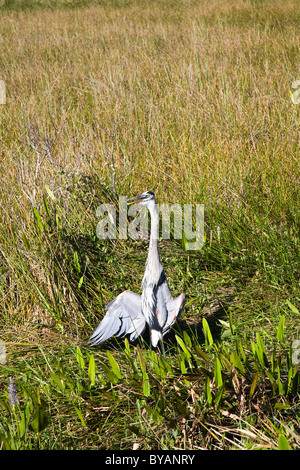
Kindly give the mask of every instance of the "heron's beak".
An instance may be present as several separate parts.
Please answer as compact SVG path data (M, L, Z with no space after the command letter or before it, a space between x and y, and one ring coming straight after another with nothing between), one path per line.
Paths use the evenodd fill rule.
M134 197L131 198L127 200L127 204L129 205L133 204L138 203L144 200L147 196L146 196L142 194L143 195L141 195Z

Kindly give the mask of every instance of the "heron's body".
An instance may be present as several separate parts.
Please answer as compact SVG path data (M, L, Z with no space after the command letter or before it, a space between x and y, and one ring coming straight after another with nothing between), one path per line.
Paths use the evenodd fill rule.
M92 335L89 341L93 346L103 342L111 336L124 336L129 335L130 340L134 340L143 333L147 325L149 326L152 346L155 348L160 340L164 352L163 341L163 337L170 329L180 315L185 303L185 295L182 294L173 299L162 264L160 260L158 246L159 222L159 214L155 199L154 194L149 191L131 200L138 199L140 204L147 206L150 212L151 218L151 233L150 237L149 248L142 285L142 294L141 296L130 291L126 291L122 293L115 299L107 305L107 313Z
M159 255L158 244L159 222L159 213L154 199L149 203L148 207L151 217L151 231L148 255L146 263L145 271L142 283L142 312L149 327L150 331L152 346L157 346L158 341L162 339L162 332L163 328L166 323L168 315L167 303L172 297Z

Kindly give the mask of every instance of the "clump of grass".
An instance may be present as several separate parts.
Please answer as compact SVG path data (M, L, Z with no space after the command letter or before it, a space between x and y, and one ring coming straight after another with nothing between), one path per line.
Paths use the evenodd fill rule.
M195 336L184 332L182 336L176 335L176 342L169 345L167 360L152 350L136 346L130 346L126 339L120 349L98 352L78 346L65 349L63 355L50 354L41 348L33 367L30 358L18 359L23 365L22 372L13 364L6 368L9 374L18 374L18 401L11 404L9 396L1 402L3 419L1 433L2 447L9 449L36 448L73 448L80 439L81 448L122 449L201 449L254 449L299 448L300 442L297 410L299 402L299 375L298 366L293 364L291 351L284 346L284 316L277 327L276 338L271 349L266 346L263 334L257 333L255 342L251 340L251 351L247 350L250 341L237 335L234 323L225 324L232 336L232 346L214 340L207 321L203 318L203 343ZM64 415L68 416L68 430L64 424Z

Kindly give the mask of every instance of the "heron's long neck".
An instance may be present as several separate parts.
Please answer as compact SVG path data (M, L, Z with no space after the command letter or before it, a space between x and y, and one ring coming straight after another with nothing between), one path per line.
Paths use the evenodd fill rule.
M158 208L156 204L154 204L149 207L149 209L151 217L151 229L149 246L148 257L147 262L155 260L160 261L159 256L158 244L159 232L159 215Z

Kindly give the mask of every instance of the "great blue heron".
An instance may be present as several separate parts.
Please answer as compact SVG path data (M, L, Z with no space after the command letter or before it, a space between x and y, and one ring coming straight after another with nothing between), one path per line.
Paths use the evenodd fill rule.
M185 296L183 293L173 299L171 293L163 267L160 259L158 245L159 223L159 213L154 194L150 191L146 191L139 196L127 200L131 204L137 203L147 207L150 212L151 218L151 228L149 248L142 285L142 296L127 290L120 294L106 306L107 313L102 320L93 333L88 342L93 346L98 345L113 336L123 337L129 334L129 339L133 341L144 332L147 325L149 326L152 347L156 347L160 340L162 346L163 354L165 354L163 341L163 337L170 329L180 315L185 303Z

